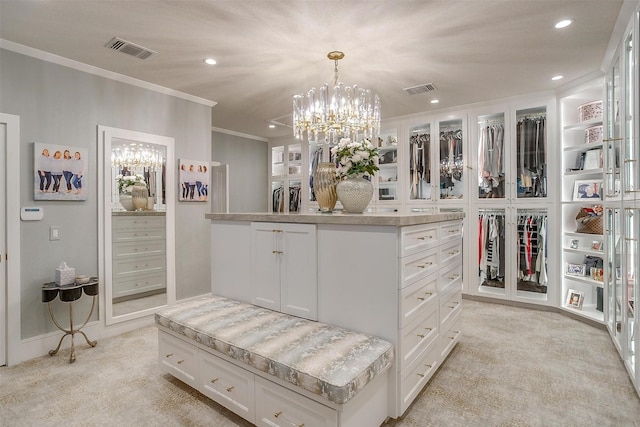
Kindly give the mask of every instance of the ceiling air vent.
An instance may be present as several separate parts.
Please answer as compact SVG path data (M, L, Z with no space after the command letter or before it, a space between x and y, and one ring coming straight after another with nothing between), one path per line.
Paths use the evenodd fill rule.
M426 83L428 84L423 84L416 86L402 89L409 95L414 95L422 93L432 92L437 91L437 87L432 83Z
M142 59L146 59L157 52L143 47L134 43L115 37L105 45L105 47Z

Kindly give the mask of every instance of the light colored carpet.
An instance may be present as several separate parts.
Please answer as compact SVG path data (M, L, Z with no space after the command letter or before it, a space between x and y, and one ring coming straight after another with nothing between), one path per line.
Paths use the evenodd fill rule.
M562 315L495 304L465 300L463 304L463 336L443 367L435 375L402 419L385 422L385 427L418 426L640 426L640 401L606 332ZM243 420L159 370L157 359L157 333L155 327L148 327L116 337L100 341L97 347L91 349L84 342L76 352L77 362L69 365L67 340L59 355L42 357L8 368L0 368L0 425L9 426L251 426Z

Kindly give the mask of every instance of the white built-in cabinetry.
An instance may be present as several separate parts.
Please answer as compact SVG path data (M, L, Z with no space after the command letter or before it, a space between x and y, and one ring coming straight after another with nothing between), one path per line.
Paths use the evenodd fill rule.
M263 307L312 320L317 320L317 269L316 228L315 224L296 224L253 222L251 226L251 257L250 266L252 273L252 303Z
M461 333L463 255L462 240L462 215L455 213L441 214L437 222L429 222L430 215L417 213L407 215L427 218L407 226L389 225L389 221L400 221L404 216L348 215L304 214L290 215L291 222L287 222L287 216L264 215L263 222L258 214L206 214L212 221L212 293L298 315L291 307L305 307L305 312L317 307L317 317L303 316L385 339L394 345L395 362L390 377L388 415L394 418L403 414L458 341ZM295 293L287 302L277 295L286 288ZM291 268L286 281L281 278L283 269ZM285 261L287 252L294 252L293 258ZM315 248L317 265L311 258Z
M112 216L112 294L114 301L123 300L144 293L164 290L166 286L166 248L165 217L158 215L148 215L133 212L120 214Z
M640 271L640 121L640 97L637 92L640 85L640 50L637 45L640 40L640 4L637 4L623 33L606 75L604 113L605 223L604 319L610 334L636 389L640 394L640 361L636 354L639 350L640 335L635 306L640 290L638 275Z

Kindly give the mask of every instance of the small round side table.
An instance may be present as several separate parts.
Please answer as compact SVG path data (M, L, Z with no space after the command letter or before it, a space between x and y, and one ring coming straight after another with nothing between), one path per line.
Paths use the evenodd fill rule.
M69 363L73 363L75 359L74 335L78 333L82 334L88 344L92 347L97 346L97 341L91 341L82 330L91 317L95 307L96 298L99 292L99 282L97 277L91 277L88 283L59 286L55 282L45 283L42 287L42 302L47 302L50 316L56 327L66 333L61 337L56 349L48 351L50 356L57 354L64 338L69 335L71 336L71 353ZM73 302L81 298L83 293L92 297L92 302L91 309L83 324L79 328L75 329L73 323ZM55 300L59 296L61 301L68 303L69 313L69 329L65 329L54 316L51 306L51 302Z

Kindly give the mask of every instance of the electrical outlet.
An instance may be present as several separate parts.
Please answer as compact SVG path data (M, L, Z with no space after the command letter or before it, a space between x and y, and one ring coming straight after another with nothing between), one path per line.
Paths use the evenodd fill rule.
M61 236L61 230L59 226L51 226L49 232L49 240L51 241L60 240Z

